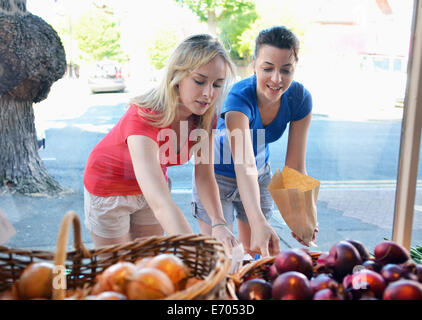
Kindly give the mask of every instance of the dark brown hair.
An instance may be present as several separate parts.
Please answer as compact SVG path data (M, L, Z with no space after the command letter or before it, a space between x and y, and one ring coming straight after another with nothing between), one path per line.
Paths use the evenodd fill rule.
M299 41L295 34L287 28L283 26L274 26L266 29L261 30L257 37L255 43L254 58L256 61L258 54L259 50L262 45L268 45L276 47L280 49L291 49L296 61L298 61Z

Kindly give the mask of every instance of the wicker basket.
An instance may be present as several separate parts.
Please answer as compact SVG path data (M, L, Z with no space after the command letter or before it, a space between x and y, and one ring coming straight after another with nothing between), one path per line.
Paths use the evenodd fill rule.
M228 276L227 285L226 284L227 294L228 298L232 300L239 300L237 293L240 285L247 279L257 277L269 281L266 271L274 262L276 256L272 256L270 257L265 257L255 261L246 264L237 272L232 275ZM316 262L321 254L321 252L309 252L310 256L311 254L314 269L316 265Z
M219 300L226 299L226 281L230 263L223 245L215 239L201 234L197 234L166 236L154 236L146 238L140 238L125 244L109 246L104 248L87 250L84 246L81 239L81 227L77 213L70 211L65 214L59 231L56 252L21 250L0 246L0 292L10 288L15 280L17 280L23 271L30 263L38 261L51 261L57 266L64 266L66 270L66 289L89 288L94 284L96 276L109 266L119 261L126 261L133 262L142 257L157 255L163 253L170 253L179 257L188 267L193 275L206 281L201 281L186 289L177 292L165 298L172 300L191 300L195 299L202 300L214 299ZM72 223L74 231L74 251L66 252L69 230ZM65 299L66 290L60 289L53 289L53 299L60 300Z

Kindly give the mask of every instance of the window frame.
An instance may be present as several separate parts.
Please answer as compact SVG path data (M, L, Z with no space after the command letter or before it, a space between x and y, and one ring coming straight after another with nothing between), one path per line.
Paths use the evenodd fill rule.
M400 148L396 193L393 229L392 240L410 250L412 232L414 209L419 159L422 124L422 90L418 89L422 87L422 2L418 0L414 0L414 4L411 35L411 44L409 58L406 91L405 95Z

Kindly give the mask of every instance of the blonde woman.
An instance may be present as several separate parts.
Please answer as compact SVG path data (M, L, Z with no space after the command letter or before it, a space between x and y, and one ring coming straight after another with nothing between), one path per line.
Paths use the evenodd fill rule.
M90 231L96 247L127 242L139 237L152 235L193 233L191 227L180 209L171 198L169 181L166 171L167 166L179 165L187 162L195 150L208 160L195 163L195 173L198 194L215 227L212 234L229 249L238 243L230 229L226 226L213 167L213 140L212 129L216 127L216 112L221 105L229 84L234 76L234 68L220 42L209 35L203 34L189 37L179 44L169 60L164 78L158 87L132 100L127 111L113 128L93 149L87 162L83 179L85 190L85 225Z

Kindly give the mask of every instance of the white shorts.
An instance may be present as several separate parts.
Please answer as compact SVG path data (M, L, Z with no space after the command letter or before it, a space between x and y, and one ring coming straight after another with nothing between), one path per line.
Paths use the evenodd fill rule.
M104 197L93 195L84 188L84 206L85 218L84 222L87 229L96 235L105 238L116 238L124 236L129 232L131 224L144 225L152 225L159 224L143 195L110 196Z

